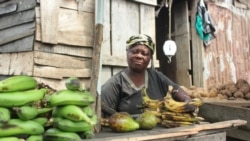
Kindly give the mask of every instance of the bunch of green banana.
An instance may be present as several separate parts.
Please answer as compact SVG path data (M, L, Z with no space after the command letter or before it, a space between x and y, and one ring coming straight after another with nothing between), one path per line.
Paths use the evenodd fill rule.
M80 136L77 133L73 132L68 132L62 131L56 128L50 128L46 130L44 134L44 140L49 141L80 141L82 140Z
M95 102L95 97L88 91L87 90L83 91L77 91L65 89L66 90L61 90L56 92L49 97L49 102L50 106L68 105L71 104L71 105L86 106L91 104Z
M173 86L169 86L168 91L165 97L164 98L164 102L163 106L165 110L170 110L168 111L183 113L187 112L191 112L195 111L195 109L199 107L200 105L201 107L202 102L201 100L197 98L192 100L191 102L182 102L176 101L172 98Z
M11 119L5 124L1 124L0 127L0 137L14 136L19 135L26 135L24 134L31 135L36 135L44 133L44 127L40 124L34 121L30 120L25 121L18 119Z
M13 107L13 109L16 113L19 118L19 119L24 120L29 120L33 119L39 115L40 114L48 112L52 110L52 108L38 108L34 106L25 105L23 106L17 107Z
M55 117L60 117L68 119L74 121L84 121L88 123L90 125L94 125L97 123L94 121L85 113L83 111L80 106L74 105L64 105L62 106L57 106L53 108L52 112L52 116Z
M37 101L41 100L44 96L47 91L46 87L41 89L35 89L24 91L18 91L12 92L0 93L0 107L16 107L21 106Z
M5 123L9 121L11 117L10 110L9 109L4 107L0 107L0 121L1 123Z
M0 82L0 92L10 92L21 91L34 89L36 88L38 83L37 82L33 77L24 75L20 75L18 76L12 76L1 81Z

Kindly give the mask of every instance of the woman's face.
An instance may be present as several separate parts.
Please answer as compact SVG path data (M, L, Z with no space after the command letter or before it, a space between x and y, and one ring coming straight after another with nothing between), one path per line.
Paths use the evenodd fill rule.
M147 46L143 45L136 45L132 47L127 51L127 58L128 66L131 70L136 72L140 72L144 71L147 67L151 59L152 54L150 49Z

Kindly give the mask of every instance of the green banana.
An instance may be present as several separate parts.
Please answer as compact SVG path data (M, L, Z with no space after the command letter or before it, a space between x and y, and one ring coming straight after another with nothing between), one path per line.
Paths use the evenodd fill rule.
M38 123L44 127L48 125L48 121L49 122L47 117L39 117L32 119L32 120Z
M35 135L44 133L44 127L40 125L40 124L36 122L31 120L25 121L18 119L10 119L7 124L0 125L0 137L12 136L26 134L31 135Z
M34 106L23 105L25 106L15 107L13 108L14 112L15 110L17 115L20 119L25 120L29 120L33 119L40 114L48 112L52 110L52 108L38 108Z
M84 121L74 122L76 121L71 121L71 120L58 117L57 118L53 118L53 127L54 127L66 132L84 132L92 129L93 127L93 126L88 124L88 123Z
M67 89L75 91L82 91L82 87L80 79L76 77L70 77L65 81L65 85Z
M23 139L19 139L18 137L2 137L1 136L0 141L25 141Z
M36 80L33 77L24 75L20 75L18 76L12 76L1 81L0 82L0 92L10 92L21 91L34 89L36 88L38 84Z
M31 135L24 141L43 141L43 135L41 134L39 135Z
M60 117L68 119L74 121L86 121L88 124L93 125L96 123L90 119L92 118L90 118L86 115L88 114L86 114L82 111L81 107L80 107L76 105L66 105L62 106L59 106L53 107L52 114L53 117Z
M95 114L95 113L92 108L92 107L88 105L89 106L86 106L82 107L83 112L89 116L90 117L94 116Z
M81 141L81 140L80 136L76 133L72 132L65 132L60 130L56 128L49 128L49 129L45 131L44 136L44 140L49 141Z
M95 138L95 134L93 130L89 130L82 133L79 133L81 138L86 139L91 139Z
M47 91L46 87L41 89L36 89L25 91L14 92L4 93L0 93L0 106L3 107L16 107L25 105L29 103L41 100L44 96Z
M10 110L9 109L4 107L0 107L0 122L5 123L9 121L11 117L10 112Z
M90 92L85 90L86 91L74 91L66 89L64 90L60 90L56 92L49 97L49 101L48 101L51 106L65 105L72 104L72 105L85 106L89 105L95 102L95 98Z

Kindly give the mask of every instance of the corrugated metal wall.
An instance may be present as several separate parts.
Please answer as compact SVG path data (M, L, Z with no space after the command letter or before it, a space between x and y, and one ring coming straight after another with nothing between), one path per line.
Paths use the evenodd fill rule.
M250 53L249 55L250 50L249 43L250 43L249 36L250 29L249 25L250 19L250 11L237 8L231 5L219 5L215 3L208 3L208 10L213 18L214 24L216 28L216 39L212 40L211 45L205 48L204 61L204 78L206 83L205 86L209 87L215 84L224 84L232 81L235 82L241 78L247 80L250 84Z

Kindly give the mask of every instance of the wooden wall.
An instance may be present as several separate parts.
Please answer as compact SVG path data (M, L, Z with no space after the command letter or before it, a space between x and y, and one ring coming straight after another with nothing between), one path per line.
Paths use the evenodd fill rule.
M215 84L222 84L230 82L235 82L241 78L247 80L250 84L250 30L249 26L250 18L250 11L246 9L236 7L231 4L227 3L213 3L208 3L209 10L214 21L214 24L217 30L216 33L216 39L211 41L211 45L205 48L204 65L204 78L207 87L212 86Z
M0 3L3 8L1 11L0 24L0 73L1 77L5 76L18 75L23 74L33 76L40 82L44 83L56 89L64 89L64 79L71 77L77 77L81 79L84 88L89 88L90 78L91 74L92 56L94 37L94 30L95 4L93 0L86 0L81 3L74 0L43 0L39 1L33 0L12 0L10 1L4 1Z

